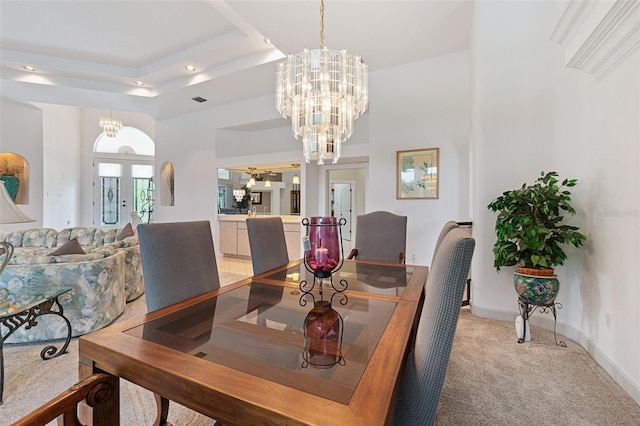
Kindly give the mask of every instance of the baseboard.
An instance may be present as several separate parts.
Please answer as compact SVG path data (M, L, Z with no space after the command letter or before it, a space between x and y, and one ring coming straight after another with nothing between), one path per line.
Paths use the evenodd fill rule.
M582 331L558 321L556 331L559 334L573 340L582 346L592 357L612 378L639 406L640 404L640 385L636 383L601 351ZM514 322L519 313L515 311L508 311L480 308L472 304L471 309L472 314L480 317L511 322ZM530 325L540 327L548 330L553 331L554 327L554 323L553 319L539 316L537 317L533 316L530 320ZM514 343L516 340L516 335L514 329Z

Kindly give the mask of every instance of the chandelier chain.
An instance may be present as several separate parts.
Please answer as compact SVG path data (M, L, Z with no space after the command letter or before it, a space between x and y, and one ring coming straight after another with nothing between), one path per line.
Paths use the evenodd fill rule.
M320 48L323 49L324 47L325 36L324 31L324 0L321 0L320 15L321 16L320 23L320 27L321 31L320 32Z

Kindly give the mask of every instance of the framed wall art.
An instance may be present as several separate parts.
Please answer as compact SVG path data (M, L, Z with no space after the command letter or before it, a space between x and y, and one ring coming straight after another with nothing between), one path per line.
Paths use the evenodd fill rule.
M427 149L422 149L402 151L397 151L397 156L396 199L439 199L439 148L429 148Z

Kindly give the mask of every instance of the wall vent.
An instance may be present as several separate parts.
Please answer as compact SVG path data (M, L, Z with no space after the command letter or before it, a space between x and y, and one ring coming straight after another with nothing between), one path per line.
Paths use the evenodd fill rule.
M208 101L207 100L199 96L195 96L197 97L193 97L192 100L193 100L200 103L204 102Z

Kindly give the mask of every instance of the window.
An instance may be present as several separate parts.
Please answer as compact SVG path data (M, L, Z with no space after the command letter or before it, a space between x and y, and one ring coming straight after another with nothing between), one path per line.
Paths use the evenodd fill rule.
M227 197L228 191L228 187L225 185L218 185L218 200L219 212L225 209L228 209Z

